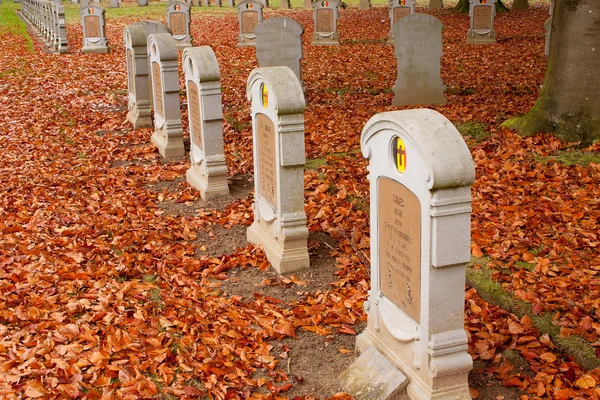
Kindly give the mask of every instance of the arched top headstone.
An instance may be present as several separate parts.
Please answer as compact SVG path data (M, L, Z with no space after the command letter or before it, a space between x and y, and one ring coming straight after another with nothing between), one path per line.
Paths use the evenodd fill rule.
M150 61L155 60L166 61L177 60L178 58L177 43L170 33L156 33L148 36L148 53Z
M293 71L287 67L264 67L254 69L249 76L246 89L248 98L251 102L253 107L261 106L268 110L273 111L276 115L296 114L303 113L305 108L305 101L301 85Z
M183 67L186 74L197 78L199 82L220 81L220 72L218 62L214 52L210 46L202 46L198 47L185 48L182 58Z
M80 8L80 15L85 16L99 16L104 14L105 12L104 8L98 5L90 3Z
M172 33L168 27L161 23L153 21L142 21L126 26L124 33L124 40L127 45L133 47L146 47L148 38L149 35L155 33Z
M416 109L380 113L371 118L364 127L361 137L361 147L364 157L382 166L393 166L398 163L393 157L392 148L392 140L397 137L417 151L426 169L423 173L428 190L432 191L445 188L470 186L475 178L475 170L471 155L461 135L450 121L440 113L427 109ZM390 150L386 156L381 157L371 146L371 139L381 131L389 131ZM396 166L394 170L402 168L406 171L416 165L411 163L410 153L404 157L404 165Z
M316 10L317 9L337 9L340 3L336 0L317 0L312 2L312 8Z
M276 17L272 18L269 18L263 21L257 26L255 30L255 34L263 33L271 31L281 31L288 32L295 36L297 35L301 35L304 33L304 29L302 25L294 19L282 17Z
M262 3L256 0L244 0L237 5L237 7L240 12L248 10L249 11L257 11L262 10L263 6L264 7Z

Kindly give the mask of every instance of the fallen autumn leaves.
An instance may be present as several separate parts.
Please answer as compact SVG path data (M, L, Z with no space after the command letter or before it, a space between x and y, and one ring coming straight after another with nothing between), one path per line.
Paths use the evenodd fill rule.
M202 207L191 215L171 215L160 206L166 201L195 204L199 194L184 185L168 191L151 191L147 185L182 177L188 160L163 165L149 141L150 129L133 131L125 122L126 82L122 28L143 16L108 20L109 56L77 55L82 38L79 24L68 24L69 55L44 54L38 42L33 53L26 52L21 36L4 31L1 54L0 109L0 213L0 392L3 397L170 398L274 398L285 395L298 380L285 366L286 351L274 353L274 343L304 330L323 335L355 334L355 326L365 318L362 308L368 288L368 186L365 162L356 150L362 125L375 113L390 110L395 67L391 48L378 41L387 35L387 8L366 11L344 10L339 23L342 45L338 48L305 47L304 78L308 86L306 118L307 159L324 158L305 173L305 202L310 231L328 233L339 245L332 253L338 267L329 290L310 293L290 303L261 294L250 300L224 295L220 288L232 268L268 268L262 251L249 245L224 255L195 257L193 242L200 232L249 224L252 218L250 195L234 201L222 210ZM493 46L465 46L466 16L438 13L444 24L443 78L448 88L448 105L435 108L456 123L475 120L487 125L492 135L480 142L470 141L478 177L474 187L473 239L474 255L491 257L492 278L517 298L531 303L538 313L550 313L565 335L576 334L598 347L598 276L599 165L568 167L542 159L569 147L549 137L522 138L494 127L507 116L527 110L533 103L544 72L543 24L548 8L542 7L497 17L497 32L504 40ZM573 361L557 352L554 344L525 318L519 318L483 301L472 288L466 291L466 321L473 357L495 361L487 367L507 385L520 388L525 398L598 398L599 371L584 371ZM244 82L255 63L254 50L235 48L236 13L221 15L194 14L192 31L196 44L211 44L220 62L225 116L224 130L228 168L233 176L251 172L251 136ZM502 352L515 349L528 365L522 374ZM291 15L311 34L312 20L308 11L293 11ZM304 282L286 277L288 290L301 291ZM267 10L267 17L285 13Z

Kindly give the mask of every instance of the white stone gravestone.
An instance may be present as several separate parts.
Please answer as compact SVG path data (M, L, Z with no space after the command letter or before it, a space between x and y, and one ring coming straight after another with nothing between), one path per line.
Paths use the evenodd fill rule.
M468 372L472 367L472 360L467 351L467 337L464 327L464 302L465 268L470 259L470 241L471 185L475 177L475 168L470 152L460 134L450 121L436 111L425 109L416 109L380 113L371 118L363 129L361 143L363 155L369 159L371 246L371 287L365 307L368 315L367 328L357 338L356 348L363 354L340 376L342 387L354 386L350 392L394 381L399 387L388 390L398 396L403 382L400 372L409 379L405 394L411 399L469 399ZM379 369L376 377L362 369L375 364ZM369 400L383 399L387 397L371 396ZM385 375L388 382L377 381Z
M256 40L256 55L259 67L287 66L293 71L300 82L302 89L307 90L302 79L301 60L303 56L302 41L302 36L304 32L303 26L293 19L281 17L274 17L265 20L257 26L255 30Z
M551 31L553 15L554 8L555 2L556 1L552 0L550 5L549 14L550 12L550 17L545 23L546 34L545 41L545 53L546 57L548 57L550 49Z
M133 125L134 129L148 127L152 127L152 100L151 96L152 90L148 73L148 55L147 46L148 36L153 33L170 33L169 28L160 23L152 21L143 21L125 27L124 34L125 53L126 59L128 83L128 107L127 120Z
M469 12L470 18L470 28L467 35L467 44L489 44L496 43L496 34L494 29L495 7L496 0L470 0L470 6Z
M190 26L191 22L190 15L190 5L181 1L170 1L166 7L168 25L177 44L177 49L182 50L187 47L192 46L192 39L190 33Z
M440 74L442 52L442 35L443 25L441 21L429 14L413 14L399 20L395 23L393 28L395 39L395 54L397 61L397 79L393 88L394 94L392 104L398 106L424 104L446 104L446 99L444 95L445 88Z
M238 47L247 46L255 46L256 44L255 28L263 21L263 4L254 0L244 0L238 4L238 14L239 28Z
M108 44L105 35L105 12L103 8L94 4L87 4L89 5L80 8L81 23L83 27L83 43L82 52L85 54L108 53Z
M390 30L388 37L388 44L394 44L394 30L393 28L395 23L406 16L414 14L414 8L416 4L416 0L391 0L389 6Z
M186 84L190 136L191 140L190 149L191 167L187 170L186 177L191 186L200 191L203 200L209 200L216 197L230 194L227 179L227 168L225 160L222 126L222 116L220 73L218 62L213 50L208 46L188 48L184 50L182 60Z
M148 35L148 44L149 74L151 78L154 109L154 124L155 130L152 136L152 141L163 158L168 159L177 158L185 154L182 136L183 132L180 111L177 43L170 33L157 33Z
M300 83L292 70L287 67L254 68L249 77L247 87L247 94L251 104L253 135L255 187L254 220L247 232L248 241L263 246L268 260L278 273L286 273L297 270L308 268L310 264L307 246L308 232L304 207L304 174L305 156L304 133L304 115L305 101Z
M312 3L314 27L312 41L311 45L339 45L339 35L337 31L337 24L339 4L337 0L318 0Z

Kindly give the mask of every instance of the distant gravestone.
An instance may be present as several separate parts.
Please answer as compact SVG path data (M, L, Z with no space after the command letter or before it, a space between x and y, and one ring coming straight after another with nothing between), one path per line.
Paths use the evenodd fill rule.
M312 9L312 0L304 0L303 7L305 9Z
M238 47L245 46L255 46L256 44L255 28L263 21L263 6L260 2L253 0L244 0L238 4L238 14L239 28Z
M128 107L127 120L132 124L135 129L153 126L151 109L152 107L151 88L148 67L148 55L147 46L148 36L153 33L170 33L169 29L164 25L160 23L152 21L144 21L126 26L124 33L124 39L127 70L128 94Z
M441 64L441 57L443 52L442 43L442 35L443 25L441 21L434 17L427 14L414 14L403 18L394 25L395 45L395 55L397 60L398 74L393 90L395 95L392 104L396 106L424 104L446 104L444 93L445 87L440 76Z
M443 0L429 0L429 3L428 8L431 9L439 9L443 8Z
M279 274L308 268L310 264L307 246L308 232L304 207L304 184L303 171L305 163L304 124L304 115L305 101L300 83L292 70L286 67L255 68L248 77L247 94L251 104L253 135L255 185L254 220L247 232L248 241L263 246L268 260Z
M109 49L105 35L105 22L104 9L101 7L90 3L89 5L80 9L81 23L83 27L83 42L82 53L87 54L108 53Z
M63 4L57 4L55 7L55 22L56 30L54 46L55 51L61 54L65 54L68 50L68 46L66 33L66 29L65 10Z
M177 49L182 50L186 47L192 46L192 39L190 33L190 25L191 21L190 16L190 6L186 3L179 1L170 1L166 7L168 25L177 44Z
M234 6L235 8L235 0L228 0L228 6L233 8Z
M394 44L394 32L393 28L395 23L406 16L414 14L414 8L417 0L391 0L389 7L390 27L390 31L388 37L388 44Z
M280 9L290 9L291 7L291 1L289 0L280 0Z
M185 154L182 135L183 131L180 113L178 64L178 58L177 43L171 34L165 33L149 34L147 45L151 82L154 110L154 124L155 130L152 136L152 141L164 159L170 159L179 157Z
M341 386L351 395L371 391L371 396L354 398L374 400L385 399L381 392L384 388L388 395L407 396L412 399L471 399L468 382L468 372L472 367L472 360L468 352L468 341L464 326L464 291L466 266L470 259L470 240L471 186L475 177L475 168L469 149L452 123L436 111L424 109L380 113L371 118L364 127L361 138L361 148L364 156L369 159L371 246L371 287L365 307L368 316L367 327L357 338L356 347L362 354L341 376Z
M470 8L469 12L470 18L470 28L467 35L467 44L489 44L496 43L496 34L494 29L495 7L496 0L470 0Z
M370 9L371 7L371 0L359 0L358 7L360 9Z
M216 197L230 194L227 179L227 168L225 160L222 126L222 116L220 74L218 62L212 49L208 46L203 46L184 49L182 61L185 75L188 109L189 127L191 143L190 148L191 167L187 170L186 177L190 185L199 191L203 200L209 200Z
M81 0L80 2L80 6L81 8L86 7L89 5L90 1L88 0Z
M138 6L148 6L148 0L137 0L138 4Z
M119 1L117 0L109 0L109 7L112 8L119 8Z
M301 36L304 32L302 25L293 19L281 17L275 17L264 20L255 30L256 38L256 56L260 67L287 66L292 70L298 79L304 91L306 88L302 79L301 66L301 60L303 56Z
M338 7L338 0L318 0L312 3L313 11L314 30L313 32L312 45L339 45L339 35L337 31Z

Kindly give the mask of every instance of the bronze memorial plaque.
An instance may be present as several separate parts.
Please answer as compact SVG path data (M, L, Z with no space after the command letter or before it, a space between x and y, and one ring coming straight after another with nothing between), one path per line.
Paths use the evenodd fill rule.
M268 202L275 207L277 207L277 174L276 170L277 166L275 129L274 124L265 114L257 113L256 118L258 157L259 194Z
M155 113L163 117L164 117L163 102L162 84L162 80L160 68L159 64L156 62L152 62L152 80L154 88L153 90L154 94L154 109Z
M180 12L175 12L170 14L170 26L173 36L183 36L187 35L186 24L186 17L184 13Z
M87 38L94 37L101 37L100 22L100 16L85 16L84 19L85 30L85 34Z
M135 90L134 84L135 86L133 56L132 50L128 48L126 51L127 52L127 56L128 86L129 93L130 93L134 94Z
M242 13L242 34L252 34L258 24L258 12L254 11L246 11Z
M394 19L393 22L395 22L402 18L407 16L411 14L411 10L410 7L395 7L393 11L393 15Z
M192 138L193 144L197 146L199 149L203 150L202 134L201 119L201 111L199 97L199 91L196 83L192 81L188 81L187 84L189 92L189 108L192 133Z
M378 205L379 215L378 219L379 229L379 263L380 287L383 294L413 320L419 324L420 320L421 258L420 250L421 244L421 207L417 196L404 186L390 178L380 177L378 181Z
M334 20L333 22L334 16L332 9L320 9L316 11L317 17L317 32L334 32Z
M473 12L473 30L492 30L492 22L491 17L492 11L492 7L486 6L475 6Z

